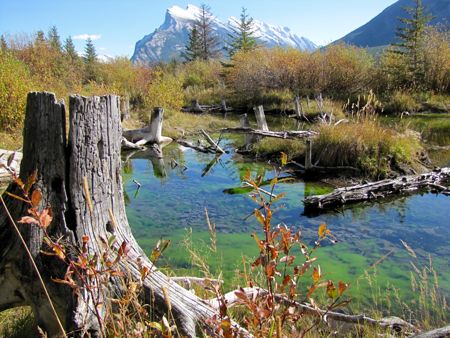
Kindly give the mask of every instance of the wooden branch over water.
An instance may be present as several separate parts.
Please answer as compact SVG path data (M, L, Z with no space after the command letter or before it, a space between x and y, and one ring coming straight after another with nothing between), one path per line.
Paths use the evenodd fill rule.
M220 129L220 132L225 133L253 134L254 135L277 138L286 139L300 139L312 137L318 135L318 133L314 131L307 130L303 131L271 131L259 130L251 128L245 127L237 127L233 128L226 128Z
M322 195L318 195L306 197L303 201L306 213L313 211L322 211L334 208L334 207L363 201L374 200L397 194L408 192L412 192L427 188L436 191L446 194L450 194L450 189L440 184L450 179L450 168L442 168L425 174L404 176L394 179L390 179L347 187L339 188L328 194Z

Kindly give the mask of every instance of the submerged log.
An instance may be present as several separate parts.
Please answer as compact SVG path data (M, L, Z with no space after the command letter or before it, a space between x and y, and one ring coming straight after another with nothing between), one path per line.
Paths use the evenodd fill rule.
M300 139L312 137L318 135L318 133L314 131L307 130L303 131L271 131L259 130L247 127L237 127L233 128L226 128L220 129L220 132L225 133L230 133L249 134L267 137L279 138L284 139Z
M311 196L307 197L303 200L305 207L305 213L321 211L352 203L380 199L396 194L412 192L427 188L442 192L450 191L440 184L450 179L450 168L442 168L425 174L404 176L394 179L390 179L347 187L343 188L339 188L328 194Z
M120 153L122 135L120 122L119 99L115 96L92 97L70 96L70 128L67 140L64 103L56 101L53 93L30 93L28 97L24 131L24 158L21 164L20 177L25 183L32 173L37 172L37 179L32 190L39 189L42 195L39 210L51 205L53 218L48 228L49 236L63 240L65 248L74 248L73 252L80 252L89 237L86 250L91 255L101 257L106 243L115 235L113 247L115 257L125 245L127 253L122 250L123 257L116 265L127 277L137 281L143 280L144 296L156 313L167 313L168 302L164 295L169 293L171 310L181 333L194 338L197 328L205 328L207 320L218 314L218 310L183 288L162 273L157 270L137 243L131 231L126 217L122 184ZM50 250L43 240L43 229L34 224L22 224L20 231L42 276L63 326L67 332L75 332L77 336L82 336L87 332L95 337L101 332L106 309L112 309L111 298L115 298L123 291L123 283L117 278L110 278L89 288L73 275L78 293L65 284L55 283L51 278L64 278L67 265L53 256L46 256L41 252ZM6 194L2 195L11 218L3 207L0 211L0 311L16 306L31 305L39 326L52 337L62 332L51 309L50 303L44 294L29 259L12 227L12 220L17 220L26 215L29 205ZM20 196L22 192L16 183L11 183L7 191ZM149 271L142 277L143 266Z

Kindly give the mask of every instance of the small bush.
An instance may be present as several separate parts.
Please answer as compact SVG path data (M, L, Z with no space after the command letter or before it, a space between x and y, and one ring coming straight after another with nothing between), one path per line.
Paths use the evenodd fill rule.
M18 60L11 54L7 52L0 51L0 128L3 130L12 130L21 124L24 117L27 92L31 90L32 87L28 70L25 64Z

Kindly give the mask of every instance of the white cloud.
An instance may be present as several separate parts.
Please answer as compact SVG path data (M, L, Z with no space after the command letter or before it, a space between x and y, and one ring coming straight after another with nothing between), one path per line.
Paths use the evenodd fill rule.
M76 40L87 40L89 37L92 40L97 40L101 38L101 35L99 34L85 34L87 33L73 36L73 39Z

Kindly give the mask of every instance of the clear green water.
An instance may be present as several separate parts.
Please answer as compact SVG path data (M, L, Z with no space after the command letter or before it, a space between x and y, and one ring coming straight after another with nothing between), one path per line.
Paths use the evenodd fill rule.
M192 229L194 245L200 248L201 254L214 272L222 271L229 287L238 271L242 271L242 257L251 258L259 253L250 234L255 230L261 237L262 232L253 216L246 219L256 206L247 194L230 194L223 191L240 186L242 177L248 169L253 175L260 174L269 179L275 174L268 164L250 163L232 151L216 161L215 155L199 153L172 143L163 149L165 160L156 160L143 153L136 154L126 164L124 172L124 186L127 196L127 213L134 235L146 252L150 252L159 238L170 239L172 243L160 264L169 266L178 273L193 273L196 269L191 267L189 255L182 244L188 229ZM359 301L376 293L377 287L381 290L398 288L402 298L409 303L414 297L410 290L411 261L418 265L424 265L430 256L439 275L439 283L445 294L450 295L450 197L432 194L414 195L380 203L358 205L348 209L315 217L304 217L301 200L305 195L327 193L332 187L312 182L296 181L277 185L274 194L283 192L287 195L276 205L282 207L274 215L274 225L281 222L301 231L305 244L312 245L317 236L317 229L320 223L326 222L339 241L335 245L328 244L317 251L318 261L327 279L342 280L351 283L350 295ZM204 212L205 207L217 228L217 254L208 249L209 235ZM401 238L418 254L418 259L411 258L401 243ZM172 168L171 163L173 159L188 167L184 171L180 166ZM369 267L386 254L389 256L374 269ZM372 285L365 276L365 272L375 276ZM134 180L139 181L142 185L137 194ZM232 150L230 140L227 149Z

